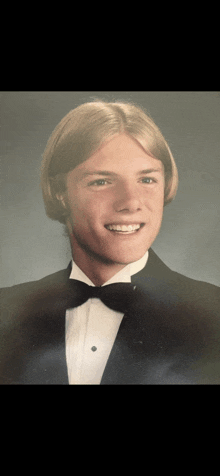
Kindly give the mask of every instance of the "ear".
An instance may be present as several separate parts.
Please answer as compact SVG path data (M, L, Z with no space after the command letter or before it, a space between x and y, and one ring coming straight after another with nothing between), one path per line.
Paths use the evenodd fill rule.
M66 204L63 196L59 194L56 194L56 198L61 202L64 207L65 208L66 208Z

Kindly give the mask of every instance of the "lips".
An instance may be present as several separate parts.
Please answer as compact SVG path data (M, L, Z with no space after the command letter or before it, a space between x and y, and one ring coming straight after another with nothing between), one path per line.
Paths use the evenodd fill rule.
M138 231L143 225L144 227L144 223L135 223L133 224L111 224L105 225L105 229L106 227L109 231L118 233L127 234L134 233Z

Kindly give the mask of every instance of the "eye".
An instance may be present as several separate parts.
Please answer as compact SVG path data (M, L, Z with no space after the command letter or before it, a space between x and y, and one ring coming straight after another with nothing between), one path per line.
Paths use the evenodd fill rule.
M154 179L150 177L144 177L141 179L142 183L147 183L148 184L155 183L155 179Z
M89 183L89 186L94 186L92 185L98 186L102 186L106 184L106 183L110 183L105 179L98 179L94 181Z

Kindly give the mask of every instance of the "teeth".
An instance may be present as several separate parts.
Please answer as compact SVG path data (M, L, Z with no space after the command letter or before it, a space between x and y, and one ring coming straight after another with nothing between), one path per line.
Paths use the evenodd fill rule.
M110 230L125 232L129 232L137 230L140 228L140 224L135 224L133 225L107 225L106 228Z

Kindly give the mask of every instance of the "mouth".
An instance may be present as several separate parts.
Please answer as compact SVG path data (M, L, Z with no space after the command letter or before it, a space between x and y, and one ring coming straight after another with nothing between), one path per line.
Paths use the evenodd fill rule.
M127 224L129 225L121 224L111 224L105 225L105 228L109 230L110 232L120 234L131 234L138 233L141 228L145 225L144 223L140 223L138 224Z

